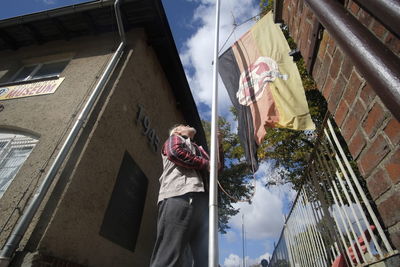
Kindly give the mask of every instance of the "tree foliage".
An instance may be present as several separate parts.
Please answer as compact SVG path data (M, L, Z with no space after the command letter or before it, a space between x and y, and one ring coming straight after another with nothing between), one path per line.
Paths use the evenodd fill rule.
M219 231L226 234L226 230L229 229L228 222L229 218L237 214L240 211L231 205L239 200L248 198L250 195L253 188L247 184L251 178L250 171L248 166L243 158L243 149L240 145L240 142L237 134L232 133L230 130L231 127L228 121L222 117L219 117L218 125L220 134L222 135L222 143L225 161L223 171L219 173L219 181L224 190L232 197L230 197L219 189L218 197L219 217ZM210 144L211 123L203 120L202 123L205 131L208 144Z
M273 2L274 4L273 0L260 0L259 6L261 11L261 16L263 16L267 13L273 9Z
M315 131L298 131L289 129L275 128L268 128L264 141L259 148L258 155L260 161L267 160L273 160L275 167L281 169L280 176L280 184L289 182L293 184L295 189L299 189L303 181L303 174L309 160L310 155L314 148L317 135ZM315 124L317 129L321 127L326 111L326 102L318 90L308 90L306 94L311 116ZM268 186L277 184L276 181L269 181Z

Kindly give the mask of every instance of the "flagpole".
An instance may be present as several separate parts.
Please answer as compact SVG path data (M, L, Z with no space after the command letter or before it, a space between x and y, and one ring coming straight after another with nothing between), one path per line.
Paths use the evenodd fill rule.
M212 103L211 142L210 167L210 177L209 200L209 262L208 267L218 267L218 258L219 254L218 245L218 214L217 191L217 151L218 147L217 142L217 132L218 118L217 111L218 89L218 61L219 39L219 25L220 5L220 1L216 0L215 35L214 55L213 64L213 80Z

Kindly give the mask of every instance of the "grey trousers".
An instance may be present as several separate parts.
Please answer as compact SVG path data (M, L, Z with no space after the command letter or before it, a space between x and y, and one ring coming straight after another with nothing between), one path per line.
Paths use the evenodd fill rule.
M157 229L157 237L151 261L151 267L208 267L208 193L189 193L184 195L163 200L159 205Z

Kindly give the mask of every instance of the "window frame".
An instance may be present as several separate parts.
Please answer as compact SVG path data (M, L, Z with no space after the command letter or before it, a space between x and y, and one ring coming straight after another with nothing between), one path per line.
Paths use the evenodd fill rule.
M12 152L14 150L29 148L31 150L27 153L26 157L20 165L16 168L16 172L9 179L4 185L6 185L5 188L0 188L0 199L2 198L12 182L15 178L29 157L39 140L35 137L21 133L12 133L8 132L0 131L0 143L5 142L5 145L0 148L0 166L3 166L7 161L7 160L11 159L9 156ZM0 174L2 173L0 168Z
M32 81L40 80L48 78L55 77L59 78L61 74L65 69L67 67L71 60L70 58L65 58L63 59L59 59L55 60L32 63L21 66L17 72L11 77L7 83L20 83ZM54 63L58 63L60 62L66 62L66 64L63 70L58 74L44 76L38 77L34 77L35 74L45 65ZM15 80L25 67L33 67L31 66L35 66L35 67L30 73L27 77L21 80Z

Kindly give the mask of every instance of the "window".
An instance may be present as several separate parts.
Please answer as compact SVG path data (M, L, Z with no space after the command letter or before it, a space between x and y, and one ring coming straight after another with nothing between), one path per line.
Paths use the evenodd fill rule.
M65 61L50 62L24 66L12 77L11 82L15 82L22 81L37 79L49 77L61 74L61 73L69 62L69 60L63 60Z
M0 133L0 199L16 175L22 165L28 157L32 150L35 146L38 140L27 136L16 134Z

